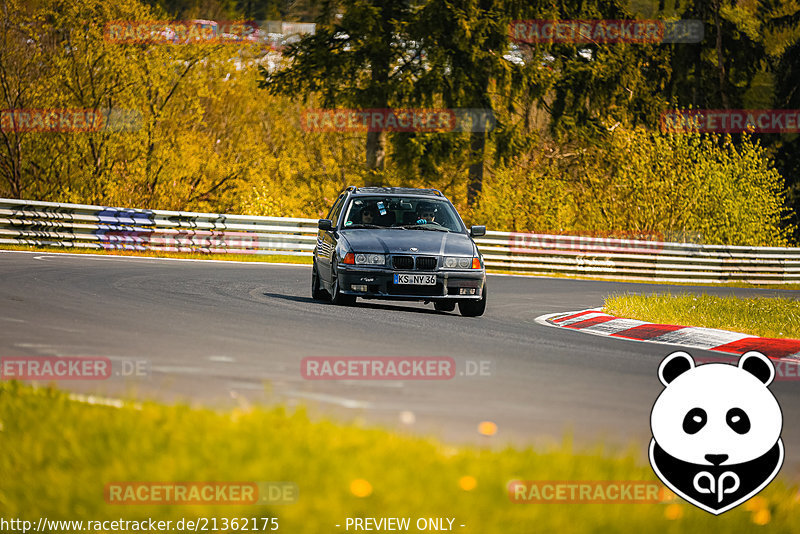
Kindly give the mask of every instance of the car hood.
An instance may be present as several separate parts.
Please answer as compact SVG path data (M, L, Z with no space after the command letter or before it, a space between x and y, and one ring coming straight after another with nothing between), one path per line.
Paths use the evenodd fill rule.
M352 229L340 231L342 235L346 240L354 252L387 254L394 253L406 253L430 255L454 255L471 256L474 252L474 244L468 235L464 234L424 230L398 229ZM419 249L412 252L412 248Z

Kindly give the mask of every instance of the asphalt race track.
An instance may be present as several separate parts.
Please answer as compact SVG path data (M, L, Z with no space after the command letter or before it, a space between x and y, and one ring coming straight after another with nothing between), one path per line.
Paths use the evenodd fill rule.
M581 445L599 441L617 447L635 447L646 458L650 409L661 388L655 370L671 347L595 336L538 325L533 319L543 314L598 306L610 292L662 292L670 286L503 276L489 276L489 304L485 317L471 319L434 311L432 305L362 301L348 309L310 300L310 267L32 253L0 252L0 356L103 356L115 361L145 361L148 373L135 379L116 376L100 381L61 381L59 387L85 393L192 401L214 406L253 402L280 402L307 405L314 414L385 425L454 442L476 441L486 444L540 444L560 440L569 431ZM489 361L490 376L462 376L436 381L306 381L300 374L300 361L306 356L451 356L462 374L472 362ZM776 382L771 386L783 409L787 461L782 475L800 479L800 430L795 413L800 406L800 380ZM682 286L671 290L744 295L797 295L788 291ZM500 431L493 438L480 437L475 428L484 419L496 422ZM694 350L693 356L710 356L709 352Z

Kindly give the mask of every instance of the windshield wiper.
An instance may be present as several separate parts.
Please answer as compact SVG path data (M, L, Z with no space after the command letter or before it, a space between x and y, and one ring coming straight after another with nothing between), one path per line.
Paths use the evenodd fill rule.
M352 224L347 226L346 225L344 229L365 228L375 229L384 228L386 228L378 225L363 223L358 223L356 224Z
M435 231L450 232L450 230L445 227L439 226L431 226L427 224L423 225L419 224L414 224L410 225L405 225L400 227L410 229L415 229Z

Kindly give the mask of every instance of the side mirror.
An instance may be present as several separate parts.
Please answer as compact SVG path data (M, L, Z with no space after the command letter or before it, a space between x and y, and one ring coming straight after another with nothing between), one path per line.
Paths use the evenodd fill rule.
M333 229L333 225L331 220L329 219L319 219L318 222L318 228L319 230L330 231Z
M473 237L481 237L486 235L486 226L472 226L470 229L470 235Z

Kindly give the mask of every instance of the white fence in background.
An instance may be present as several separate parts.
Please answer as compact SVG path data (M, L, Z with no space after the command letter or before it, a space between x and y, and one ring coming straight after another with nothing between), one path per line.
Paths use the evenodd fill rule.
M120 208L7 199L0 199L0 244L41 245L111 250L134 250L310 256L316 243L317 219L266 217ZM475 239L489 268L499 271L546 275L556 274L607 279L663 282L697 282L706 283L739 282L766 284L800 283L800 248L723 246L626 239L488 231L486 236Z

